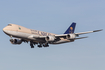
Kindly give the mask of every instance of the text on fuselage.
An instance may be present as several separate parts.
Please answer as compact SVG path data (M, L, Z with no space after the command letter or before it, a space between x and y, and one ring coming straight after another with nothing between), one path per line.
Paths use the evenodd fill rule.
M52 35L50 33L38 31L39 30L32 30L31 28L31 33L34 34L42 36L47 36Z

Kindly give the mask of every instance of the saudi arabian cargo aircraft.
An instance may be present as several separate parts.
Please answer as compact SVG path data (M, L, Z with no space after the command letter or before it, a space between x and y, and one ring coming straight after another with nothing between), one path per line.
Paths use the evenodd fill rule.
M28 42L26 43L30 42L31 49L32 47L33 49L35 44L36 45L37 44L40 49L42 46L45 47L49 47L49 44L60 44L64 43L73 42L78 39L88 38L86 37L79 37L79 35L90 33L94 32L103 31L101 30L97 30L85 32L78 33L74 33L75 29L76 23L73 22L71 25L64 34L59 35L51 33L44 32L36 30L26 28L22 26L14 24L8 24L8 27L7 25L4 29L3 27L3 32L6 34L11 37L10 42L13 44L21 44L23 42Z

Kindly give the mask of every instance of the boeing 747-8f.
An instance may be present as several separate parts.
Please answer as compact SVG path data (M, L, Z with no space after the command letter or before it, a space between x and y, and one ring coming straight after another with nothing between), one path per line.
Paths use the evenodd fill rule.
M23 42L30 42L31 49L32 47L33 49L35 44L36 45L37 44L39 48L44 47L49 47L49 44L59 44L64 43L73 42L78 39L88 38L86 37L79 37L79 35L90 33L101 31L103 30L97 30L85 32L78 33L74 33L75 29L76 23L73 22L69 28L68 28L64 34L59 35L51 33L44 32L36 30L26 28L22 26L14 24L8 24L8 27L7 25L4 29L3 27L3 32L9 36L11 37L10 42L13 44L21 44Z

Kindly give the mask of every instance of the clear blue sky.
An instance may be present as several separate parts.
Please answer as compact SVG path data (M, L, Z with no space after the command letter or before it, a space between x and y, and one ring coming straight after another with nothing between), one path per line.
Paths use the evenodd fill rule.
M104 33L105 28L105 0L1 0L0 3L0 35L1 33L0 40L1 40L0 45L0 70L105 70L105 31ZM59 45L50 45L50 47L46 48L40 48L36 47L33 49L30 48L29 44L24 43L20 45L12 45L9 41L10 38L2 32L2 30L8 23L12 23L24 26L28 28L49 32L57 34L61 34L65 32L65 31L69 26L72 22L76 22L77 24L75 32L80 32L89 31L97 29L104 29L102 32L83 35L81 36L89 36L89 38L80 40L76 40L76 41L72 43L68 43Z

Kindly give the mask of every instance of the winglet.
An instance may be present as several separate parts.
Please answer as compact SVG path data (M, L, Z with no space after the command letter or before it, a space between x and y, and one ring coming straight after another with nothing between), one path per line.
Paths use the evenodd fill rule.
M69 28L68 28L64 34L67 34L74 33L75 29L76 23L73 22Z

